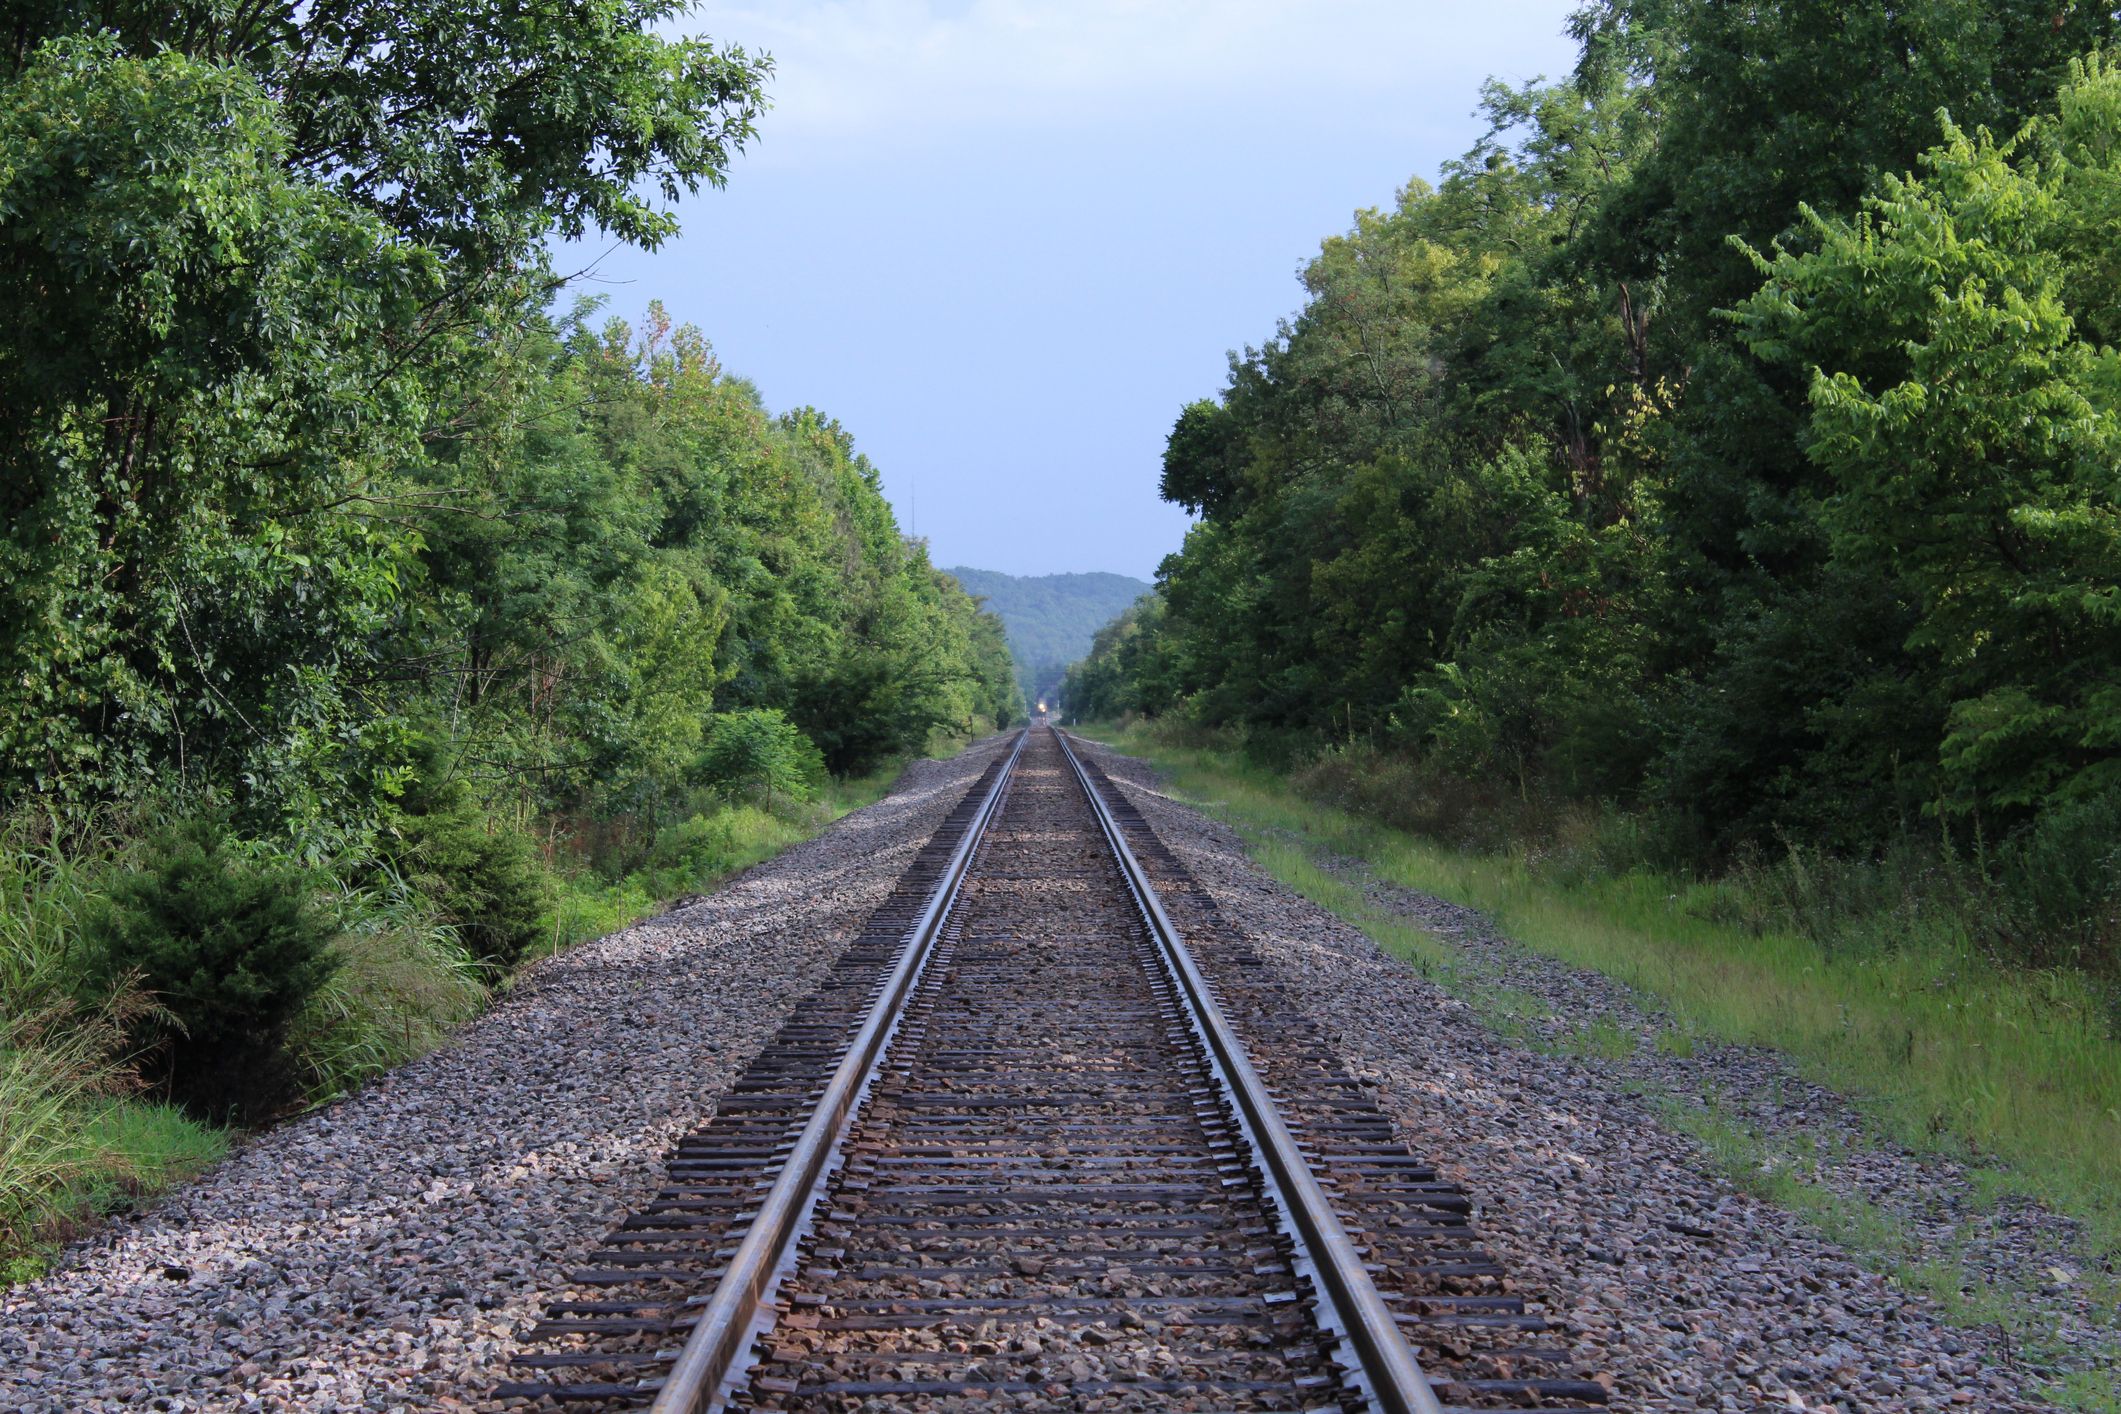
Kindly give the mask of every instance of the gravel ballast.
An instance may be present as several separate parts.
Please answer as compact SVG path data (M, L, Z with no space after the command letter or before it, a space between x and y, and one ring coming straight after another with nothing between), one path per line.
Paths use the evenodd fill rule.
M1913 1201L1916 1233L1998 1277L2081 1267L2075 1223L2027 1203L1979 1213L1950 1161L1862 1142L1860 1122L1847 1102L1803 1081L1771 1054L1702 1041L1688 1058L1660 1054L1651 1042L1663 1019L1612 980L1532 954L1501 937L1476 913L1428 896L1371 884L1371 898L1455 943L1477 977L1542 999L1553 1011L1550 1041L1601 1017L1631 1038L1634 1054L1613 1060L1557 1054L1510 1039L1340 918L1281 885L1251 862L1237 833L1171 798L1148 763L1083 742L1263 957L1421 1154L1475 1195L1486 1241L1526 1293L1573 1327L1585 1363L1614 1377L1614 1407L1640 1410L2005 1411L2053 1409L2001 1329L1949 1325L1935 1305L1869 1269L1800 1216L1741 1192L1714 1171L1697 1142L1667 1125L1652 1095L1711 1086L1764 1131L1838 1129L1851 1135L1851 1159L1818 1180L1869 1200ZM2113 1371L2072 1292L2059 1289L2049 1320L2076 1369Z
M711 1112L715 1098L820 976L1001 743L995 738L949 761L914 765L888 797L694 903L529 968L499 1004L445 1047L340 1102L253 1139L193 1184L73 1248L54 1274L0 1295L0 1409L25 1411L291 1409L308 1411L476 1408L547 1292L614 1219L655 1192L669 1145Z

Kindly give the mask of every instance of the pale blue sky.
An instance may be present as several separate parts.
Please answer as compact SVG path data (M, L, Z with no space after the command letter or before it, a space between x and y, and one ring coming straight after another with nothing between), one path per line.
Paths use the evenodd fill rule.
M683 27L772 52L778 65L760 142L733 167L728 188L686 202L684 235L655 254L611 253L590 285L630 317L654 297L706 331L726 367L754 379L774 410L808 402L839 418L880 468L902 524L928 538L936 561L1028 574L1103 569L1146 577L1183 536L1186 518L1155 495L1162 443L1181 405L1223 386L1228 349L1261 342L1301 302L1296 273L1321 239L1466 148L1483 130L1472 112L1484 79L1563 75L1574 55L1561 30L1574 0L1496 0L1482 5L1376 0L785 0L770 4L703 4Z

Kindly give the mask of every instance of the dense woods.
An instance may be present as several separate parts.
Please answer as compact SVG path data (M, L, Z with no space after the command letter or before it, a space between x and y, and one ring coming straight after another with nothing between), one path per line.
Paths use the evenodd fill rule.
M557 910L627 882L642 902L682 890L792 827L827 782L1021 714L999 625L904 536L847 430L809 408L773 416L694 331L653 306L632 326L565 294L552 243L592 233L653 247L674 231L674 199L722 177L754 133L770 64L735 47L663 36L668 0L481 6L452 1L143 5L17 6L0 67L0 817L0 1126L19 1157L141 1079L208 1119L267 1115L417 1049L519 957L577 931ZM0 1182L0 1249L34 1218L41 1182L10 1163ZM109 1157L79 1145L44 1149L60 1179Z
M1442 173L1328 240L1304 273L1304 306L1262 346L1233 357L1227 388L1179 414L1164 459L1162 493L1200 517L1149 600L1106 629L1066 686L1071 711L1091 717L1137 712L1242 732L1255 752L1307 764L1313 781L1421 829L1485 843L1550 839L1561 822L1603 812L1594 848L1610 866L1722 867L1781 856L1866 866L1865 888L1985 919L1983 943L2022 959L2114 966L2121 949L2121 269L2121 69L2107 8L1961 0L1731 7L1700 0L1604 0L1574 17L1581 61L1566 81L1486 90L1490 135Z

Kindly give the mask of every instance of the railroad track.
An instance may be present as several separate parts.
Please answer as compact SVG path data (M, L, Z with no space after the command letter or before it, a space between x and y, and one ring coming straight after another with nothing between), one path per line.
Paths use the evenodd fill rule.
M1559 1330L1528 1309L1474 1235L1471 1199L1414 1156L1142 817L1058 732L1024 732L967 792L831 972L718 1104L716 1116L674 1150L664 1190L615 1229L527 1338L514 1381L494 1391L501 1407L653 1406L657 1414L713 1409L1507 1410L1602 1405L1606 1388L1573 1369Z

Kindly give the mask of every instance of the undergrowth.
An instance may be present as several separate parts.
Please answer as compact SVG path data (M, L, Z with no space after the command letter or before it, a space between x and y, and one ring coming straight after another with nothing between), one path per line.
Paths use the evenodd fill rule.
M778 780L744 798L704 792L681 819L605 831L602 853L568 840L528 866L500 822L483 823L458 800L426 814L447 824L408 831L402 871L389 856L304 870L305 904L326 925L328 967L303 997L274 1052L295 1108L322 1103L438 1046L509 980L511 954L529 960L617 930L770 857L886 794L904 764L901 760L860 778L820 782L801 799ZM36 1277L60 1242L85 1225L192 1177L225 1153L233 1132L174 1105L146 1083L140 1037L167 1030L171 1016L131 973L109 971L106 946L97 941L114 883L155 858L148 843L167 822L148 809L127 816L107 809L68 819L26 811L0 819L0 1288ZM474 833L487 830L502 843L482 849ZM540 913L522 920L525 898L537 899ZM939 755L963 744L939 739L930 745ZM509 938L534 932L527 948Z
M862 777L830 780L810 801L779 799L714 806L660 829L647 842L611 850L600 869L593 856L581 858L560 875L544 938L531 950L530 957L550 955L583 941L607 935L656 914L677 898L702 892L812 836L842 816L881 800L906 765L900 760ZM938 745L937 754L947 753L963 743L945 741Z

